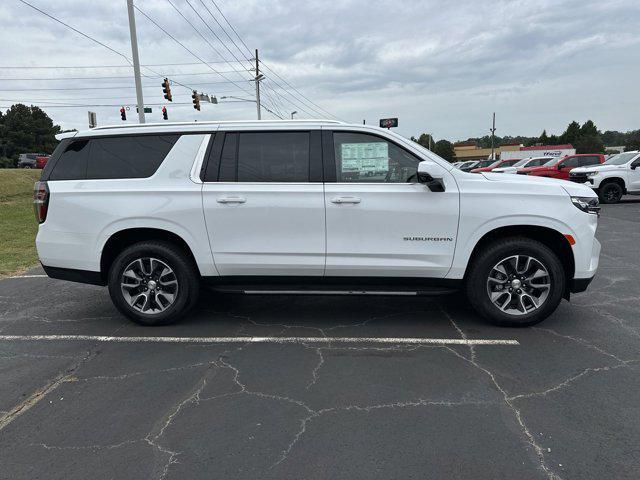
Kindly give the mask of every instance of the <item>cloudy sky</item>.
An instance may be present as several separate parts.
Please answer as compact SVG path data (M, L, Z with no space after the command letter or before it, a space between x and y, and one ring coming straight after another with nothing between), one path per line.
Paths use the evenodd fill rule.
M492 111L496 111L498 135L537 135L544 129L559 134L571 120L593 119L602 131L640 129L640 7L637 0L577 1L539 0L485 1L269 0L135 0L135 4L176 40L136 10L141 64L154 66L143 68L144 99L153 109L146 121L162 121L160 107L167 104L170 120L255 119L255 103L220 97L254 98L250 59L256 47L265 66L262 104L284 117L297 109L299 117L328 117L327 112L345 121L375 123L382 117L400 117L399 133L407 136L432 131L435 137L456 140L488 134ZM136 122L134 81L127 58L131 58L126 0L27 0L34 5L123 54L102 47L16 0L3 0L0 4L0 44L4 45L0 57L0 107L20 101L40 105L63 128L87 128L87 110L97 111L99 124L120 123L119 106L130 106L127 122ZM201 113L191 108L190 88L218 96L219 105L203 104ZM173 81L174 104L163 101L160 83L165 75ZM216 7L220 9L245 43L235 35Z

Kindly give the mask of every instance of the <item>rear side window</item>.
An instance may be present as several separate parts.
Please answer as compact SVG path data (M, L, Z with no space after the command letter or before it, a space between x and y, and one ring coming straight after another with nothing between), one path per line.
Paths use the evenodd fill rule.
M241 132L239 136L237 178L237 182L309 182L309 158L310 140L308 132Z
M146 135L142 136L130 136L102 138L91 140L91 151L87 168L87 179L143 178L149 177L154 174L178 139L180 135Z
M86 178L87 162L89 155L89 141L85 140L78 140L70 143L66 147L55 164L54 168L49 177L50 180L80 180Z

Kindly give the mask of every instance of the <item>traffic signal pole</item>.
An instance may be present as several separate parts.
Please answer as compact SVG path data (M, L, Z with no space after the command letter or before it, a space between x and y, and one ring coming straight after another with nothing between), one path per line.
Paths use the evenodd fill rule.
M128 15L130 32L131 43L135 82L138 112L139 119L139 123L144 124L145 122L144 103L143 98L138 50L133 1L134 0L127 0Z

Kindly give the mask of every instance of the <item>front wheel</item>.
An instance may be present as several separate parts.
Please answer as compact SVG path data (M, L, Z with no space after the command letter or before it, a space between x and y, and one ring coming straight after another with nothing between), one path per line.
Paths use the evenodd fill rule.
M544 244L528 238L514 237L495 242L486 247L473 259L466 281L468 299L478 313L493 323L500 326L524 327L539 323L555 311L562 298L566 283L564 269L556 254Z
M120 253L110 268L108 285L111 298L118 310L135 322L147 326L167 325L182 318L196 302L199 291L199 282L196 267L186 253L171 243L158 241L144 241L130 246Z
M605 204L613 204L618 203L621 199L624 192L622 186L615 182L609 182L600 187L598 194L601 202Z

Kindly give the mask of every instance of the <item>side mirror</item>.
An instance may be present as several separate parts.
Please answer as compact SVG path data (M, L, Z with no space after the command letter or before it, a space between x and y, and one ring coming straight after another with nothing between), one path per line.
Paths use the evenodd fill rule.
M630 166L631 169L634 170L638 168L639 165L640 167L640 161L634 161Z
M557 170L559 171L563 169L564 167L565 166L561 163L560 162L557 166Z
M419 183L423 184L433 192L445 192L445 187L443 179L444 169L435 163L427 160L428 161L423 161L418 164L417 179Z

